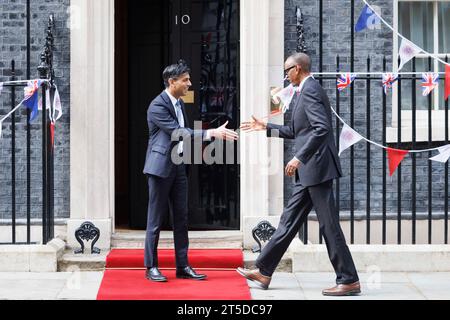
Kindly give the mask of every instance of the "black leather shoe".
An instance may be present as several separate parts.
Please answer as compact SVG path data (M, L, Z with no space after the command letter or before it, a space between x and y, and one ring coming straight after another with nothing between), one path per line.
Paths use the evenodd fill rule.
M177 278L185 279L202 280L206 279L207 277L206 275L202 274L198 274L189 266L182 268L177 268L176 275Z
M157 267L153 267L155 268L147 268L146 273L146 277L149 281L150 280L157 282L167 282L167 278L163 275L161 273Z

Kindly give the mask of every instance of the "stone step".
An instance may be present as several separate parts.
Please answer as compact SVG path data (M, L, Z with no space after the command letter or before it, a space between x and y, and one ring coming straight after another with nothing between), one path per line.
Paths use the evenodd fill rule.
M189 231L189 247L192 248L225 249L242 249L243 236L241 231ZM144 248L145 238L145 231L118 230L112 235L111 244L112 248ZM173 231L163 231L160 233L159 248L174 248L173 235Z
M283 272L292 273L292 260L290 251L288 249L288 251L282 258L276 270L276 272ZM251 269L255 268L255 264L256 260L259 255L259 253L254 253L250 250L245 250L244 253L244 267L247 268Z
M349 249L352 255L357 270L362 273L387 272L450 272L450 247L447 245L348 245ZM334 272L329 259L326 246L314 244L305 245L296 238L290 248L292 256L292 268L293 272Z
M109 253L109 251L102 250L100 254L92 254L88 253L84 254L76 254L72 251L66 251L58 261L58 272L66 272L89 271L104 271L106 263L106 258Z

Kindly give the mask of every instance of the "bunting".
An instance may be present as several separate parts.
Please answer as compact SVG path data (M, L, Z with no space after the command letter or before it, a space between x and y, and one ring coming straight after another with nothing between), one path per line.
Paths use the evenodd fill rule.
M445 70L445 90L444 97L445 95L445 100L449 100L448 99L450 95L450 66L448 65L446 65Z
M290 85L283 89L277 92L273 95L273 98L279 100L277 101L281 101L282 105L283 106L280 106L283 113L286 113L287 110L289 110L289 107L292 100L295 92L297 88L290 84ZM276 100L274 101L277 102Z
M398 79L398 75L393 73L386 73L382 75L382 84L384 89L384 93L387 94L387 90L393 87L393 85Z
M400 64L398 70L401 70L405 64L415 57L415 56L421 52L423 50L410 41L402 38L402 42L399 50Z
M340 137L339 154L339 156L347 149L349 148L363 139L364 138L346 124L344 124Z
M440 74L434 73L423 73L422 76L422 82L421 84L423 91L422 95L425 96L429 95L434 89L438 87L439 75Z
M53 150L54 148L54 138L55 128L55 124L54 122L50 122L49 127L50 125L50 132L51 144Z
M443 163L446 163L450 157L450 145L446 145L442 147L441 147L438 149L439 153L437 156L430 158L430 160Z
M33 81L29 81L27 85L24 89L24 93L25 97L23 102L22 102L24 106L31 110L30 121L30 123L37 117L38 113L38 104L39 88L43 81L39 80L31 80Z
M397 149L387 148L389 164L390 176L393 176L398 167L405 157L409 152L408 150L403 150Z
M53 102L53 115L52 113L53 122L55 122L55 123L62 117L63 113L62 109L62 105L59 92L57 87L55 85L55 92ZM55 119L55 116L55 112L57 112L57 115Z
M355 26L355 32L359 32L367 28L371 30L378 28L381 26L381 20L376 13L371 10L366 4L363 8L359 18Z
M355 74L349 73L344 73L346 74L341 74L337 80L337 87L340 92L350 86L353 81L355 80L356 76Z

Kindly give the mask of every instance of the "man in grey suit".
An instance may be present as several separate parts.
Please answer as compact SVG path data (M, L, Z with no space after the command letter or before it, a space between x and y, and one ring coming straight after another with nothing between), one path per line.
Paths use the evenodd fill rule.
M219 128L206 131L202 130L192 130L186 126L188 122L181 97L186 96L191 85L189 68L183 60L178 63L167 67L163 73L163 79L167 89L152 101L148 109L147 118L149 130L149 140L144 171L148 178L149 194L148 219L145 243L145 254L146 278L153 281L166 282L167 278L158 270L158 261L157 250L160 231L168 203L173 217L174 242L176 255L176 278L201 280L205 279L206 275L197 274L190 266L188 262L188 206L186 164L179 159L190 159L188 144L183 143L188 139L198 138L206 140L213 138L232 141L238 139L237 133L226 128L228 122ZM183 141L179 141L179 137L183 137Z
M268 137L275 135L285 139L295 139L295 156L287 165L285 171L287 176L295 176L295 183L292 196L281 217L278 228L269 242L262 251L256 262L257 269L251 270L239 268L238 272L264 289L268 288L273 273L290 244L307 218L312 208L314 208L318 218L321 231L324 237L330 259L337 276L335 287L323 290L322 294L337 296L359 294L360 290L359 280L356 269L339 223L339 217L334 205L333 188L333 180L342 177L342 172L332 130L330 103L325 91L310 73L311 61L307 54L297 53L288 58L285 64L285 71L289 80L294 86L298 86L296 94L291 102L292 114L292 120L289 126L282 126L271 124L253 117L252 121L243 123L241 129L246 132L267 130Z

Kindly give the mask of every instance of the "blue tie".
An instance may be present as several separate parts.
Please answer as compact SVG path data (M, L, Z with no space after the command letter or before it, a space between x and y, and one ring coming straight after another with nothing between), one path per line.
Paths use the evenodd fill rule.
M180 127L184 128L185 126L184 119L182 111L180 102L178 100L176 104L175 103L175 108L176 114ZM183 141L182 141L178 143L178 148L177 150L178 154L182 154L183 152Z

